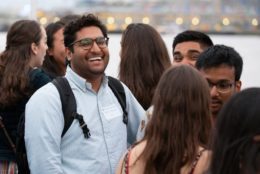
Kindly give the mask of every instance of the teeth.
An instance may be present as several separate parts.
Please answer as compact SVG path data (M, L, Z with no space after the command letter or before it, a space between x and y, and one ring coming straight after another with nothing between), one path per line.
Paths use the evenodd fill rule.
M92 61L101 60L101 57L92 57L94 58L89 58L89 61Z

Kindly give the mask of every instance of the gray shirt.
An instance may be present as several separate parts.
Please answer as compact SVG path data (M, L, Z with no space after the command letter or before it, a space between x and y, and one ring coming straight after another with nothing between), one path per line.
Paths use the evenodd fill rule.
M127 127L123 122L123 112L121 106L108 85L108 78L104 76L102 84L98 92L93 91L90 83L79 76L68 67L66 76L71 86L77 102L77 112L82 115L90 131L91 135L90 139L85 138L77 120L74 120L72 124L64 136L61 139L61 134L64 127L64 121L59 94L55 86L51 82L35 92L26 106L25 119L25 137L26 147L30 169L32 174L59 174L63 173L70 174L97 173L101 174L106 173L115 173L115 170L121 156L126 150L128 144L132 144L135 140L137 132L138 126L143 118L145 112L127 87L123 85L125 90L128 116L128 122Z

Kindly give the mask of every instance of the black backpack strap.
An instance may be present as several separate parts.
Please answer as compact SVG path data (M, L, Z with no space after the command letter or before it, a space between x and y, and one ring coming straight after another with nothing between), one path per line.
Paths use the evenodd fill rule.
M108 76L108 84L114 94L119 102L123 111L123 121L126 125L128 121L128 114L126 110L126 97L125 93L124 88L120 81L110 76Z
M61 136L62 138L71 125L73 121L74 118L78 119L78 120L83 131L85 137L88 138L90 137L90 133L88 128L83 119L83 118L84 117L77 113L77 107L75 97L69 84L68 80L64 77L57 77L51 82L55 85L59 92L61 101L63 114L64 116L64 120L65 122L63 131Z

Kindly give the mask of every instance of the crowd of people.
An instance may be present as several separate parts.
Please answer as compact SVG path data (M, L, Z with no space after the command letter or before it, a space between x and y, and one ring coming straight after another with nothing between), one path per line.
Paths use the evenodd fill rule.
M12 25L7 34L6 48L0 55L0 174L6 174L29 173L20 166L23 162L17 155L17 142L18 126L24 116L24 137L28 171L33 174L53 173L58 174L79 174L84 173L115 174L228 174L232 173L249 174L256 174L260 172L260 109L257 105L260 101L260 87L253 87L241 90L242 83L240 79L243 68L243 59L235 49L225 44L221 45L215 44L208 35L199 31L189 30L180 33L173 39L172 50L172 63L166 46L161 36L152 25L137 23L129 24L123 32L121 40L120 60L118 80L114 79L119 86L115 87L111 86L111 78L105 72L109 59L109 34L105 26L96 15L91 14L66 16L59 21L48 24L45 29L35 20L19 20ZM58 78L66 80L73 93L76 103L76 111L70 115L71 124L67 127L69 120L65 118L64 108L60 94L53 81Z

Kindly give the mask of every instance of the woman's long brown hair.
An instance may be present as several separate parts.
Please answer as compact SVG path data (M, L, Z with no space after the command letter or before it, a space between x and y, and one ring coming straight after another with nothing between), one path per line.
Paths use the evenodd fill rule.
M0 106L7 106L16 102L23 97L29 95L29 78L28 74L30 69L29 63L32 55L31 46L32 43L39 44L41 37L41 30L40 26L36 21L30 20L21 20L14 23L9 30L7 34L6 49L1 53L0 58Z
M210 97L208 85L205 79L201 76L197 70L186 65L179 66L176 66L166 71L159 83L153 99L154 111L151 119L146 128L146 133L144 138L147 142L147 144L139 159L144 160L146 165L145 164L144 174L172 173L170 174L178 173L179 174L182 167L187 164L191 165L197 155L199 146L205 147L208 145L211 128L211 122L209 105L210 103Z
M121 43L121 58L119 75L119 79L127 85L142 106L145 110L149 108L151 104L155 89L158 83L160 78L163 73L171 64L169 56L168 51L163 40L160 35L152 26L146 24L136 23L134 24L130 24L123 33Z

